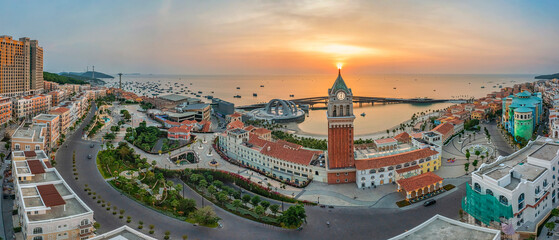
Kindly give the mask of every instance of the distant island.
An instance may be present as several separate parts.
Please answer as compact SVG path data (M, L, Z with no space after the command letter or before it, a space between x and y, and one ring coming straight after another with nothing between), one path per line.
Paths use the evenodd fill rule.
M554 73L556 74L542 75L536 76L535 79L554 79L559 78L559 73Z
M45 81L54 82L60 84L77 84L81 85L84 84L88 84L88 82L72 77L59 75L57 74L46 72L44 70L43 74L43 78Z

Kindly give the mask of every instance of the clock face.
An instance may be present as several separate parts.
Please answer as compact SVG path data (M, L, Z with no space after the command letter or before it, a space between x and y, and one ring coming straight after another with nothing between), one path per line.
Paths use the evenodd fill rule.
M341 100L345 99L345 93L343 92L339 92L337 93L337 97L340 101Z

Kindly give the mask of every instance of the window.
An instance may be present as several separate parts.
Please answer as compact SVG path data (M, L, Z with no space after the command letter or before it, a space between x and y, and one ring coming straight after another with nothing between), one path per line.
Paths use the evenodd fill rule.
M26 151L30 151L31 149L29 145L25 145L25 149Z
M41 227L37 227L33 229L33 234L42 234L43 232L42 228Z
M87 219L83 219L80 224L80 225L85 226L83 225L88 225L89 224L89 220Z
M524 205L525 195L523 192L518 198L518 210L519 210L523 209Z
M500 203L506 206L508 206L508 200L505 196L501 195L500 194L499 199Z
M337 178L336 183L339 183L341 181L338 179Z
M489 195L493 196L494 195L492 191L493 190L487 189L486 190L486 194Z
M384 175L382 174L381 173L380 178L384 178Z
M339 176L341 174L337 173L336 172L336 176Z
M474 190L481 193L481 187L479 183L475 183L474 186Z
M388 170L394 170L394 168L395 167L392 166L388 167Z
M371 175L371 180L374 180L375 178L374 174L372 177Z
M41 236L37 236L32 239L34 240L43 240L43 237Z
M371 175L372 174L376 173L376 171L377 170L373 169L371 170L370 171Z

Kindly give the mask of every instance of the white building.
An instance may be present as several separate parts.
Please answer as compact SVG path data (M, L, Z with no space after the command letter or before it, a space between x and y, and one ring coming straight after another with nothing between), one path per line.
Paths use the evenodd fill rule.
M465 209L478 223L482 222L488 226L490 221L499 221L499 216L491 215L491 210L500 209L499 215L507 215L511 224L516 227L517 231L536 231L535 227L557 204L557 194L558 188L556 179L559 175L559 144L550 139L541 137L534 141L530 142L526 147L506 157L501 156L492 164L482 164L478 170L472 173L472 183L473 191L469 192L464 200ZM482 198L492 199L497 203L494 208L486 202L477 201Z
M12 168L16 191L15 206L18 211L18 222L14 222L14 227L21 226L22 230L16 237L30 240L65 239L86 239L93 236L93 212L73 191L66 183L54 167L53 169L43 151L29 152L16 151L12 153L13 155Z
M327 182L327 174L324 165L324 157L322 151L304 149L299 145L280 140L278 141L269 141L260 137L259 136L244 129L236 128L227 131L219 135L219 143L218 145L222 152L235 161L242 165L264 173L272 177L281 181L287 181L296 184L301 184L312 179L316 181L323 182Z

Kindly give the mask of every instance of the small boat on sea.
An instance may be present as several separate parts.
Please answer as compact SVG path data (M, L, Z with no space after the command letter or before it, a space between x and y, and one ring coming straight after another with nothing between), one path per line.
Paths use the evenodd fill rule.
M234 98L241 98L241 95L235 95Z
M264 87L264 85L260 85L260 87Z
M481 88L485 88L485 86L481 86Z
M236 87L236 89L240 89L240 87Z
M257 93L253 93L253 97L257 97Z
M366 114L364 112L360 114L362 115L360 116L365 117Z
M294 97L294 94L290 94L290 97Z
M398 88L394 87L393 87L394 90Z

